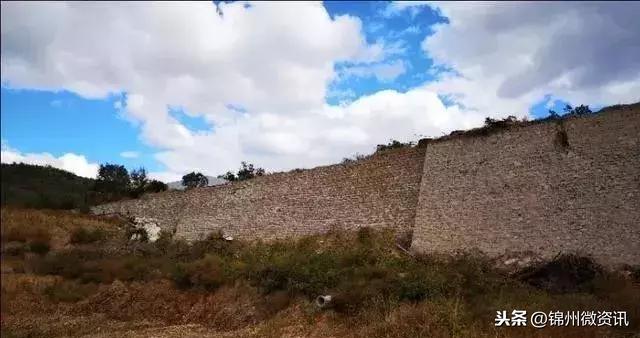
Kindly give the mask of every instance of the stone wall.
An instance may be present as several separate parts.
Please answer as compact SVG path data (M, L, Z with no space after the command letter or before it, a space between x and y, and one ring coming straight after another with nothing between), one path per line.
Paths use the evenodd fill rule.
M246 181L220 186L194 189L186 192L174 192L149 195L142 199L108 204L94 208L93 212L98 214L117 213L156 218L162 229L175 229L176 237L191 240L201 238L213 232L222 231L227 235L244 239L270 239L292 237L328 231L332 229L353 229L364 226L395 229L401 234L410 233L413 226L424 156L424 148L415 147L389 150L351 164L341 164L269 175Z
M604 112L595 116L570 118L559 124L553 121L514 128L487 136L469 137L463 136L439 142L428 142L413 237L412 250L420 252L449 252L459 250L479 249L493 256L528 251L547 259L561 252L576 252L591 255L604 264L634 263L640 265L640 112L635 105L621 110ZM563 142L562 130L567 133Z
M174 233L176 229L178 222L183 213L186 202L185 198L186 193L182 191L170 191L161 193L146 194L138 199L125 200L116 202L99 205L91 208L91 213L99 215L107 215L116 214L124 216L139 217L147 217L156 220L163 231Z
M99 214L116 213L155 218L162 230L175 232L177 237L192 240L220 231L229 236L244 239L275 239L324 232L333 228L354 229L363 226L396 229L401 235L413 233L412 250L419 252L444 252L479 249L492 256L531 253L540 258L549 258L560 252L576 252L591 255L606 266L624 263L640 264L640 104L615 108L593 116L569 118L561 122L549 121L508 128L489 135L470 136L466 134L421 142L419 147L389 150L352 164L342 164L274 174L228 185L147 195L141 199L96 206L92 212Z

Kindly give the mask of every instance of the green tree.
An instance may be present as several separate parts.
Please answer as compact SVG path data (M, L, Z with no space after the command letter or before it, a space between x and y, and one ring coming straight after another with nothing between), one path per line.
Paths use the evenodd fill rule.
M203 187L208 185L208 180L206 176L199 172L198 173L194 172L190 172L192 173L187 174L182 177L182 185L188 188Z
M224 179L231 182L236 181L238 180L236 176L233 172L229 171L228 172L222 175L219 175L218 178Z
M147 192L152 192L154 193L159 192L166 191L168 188L167 184L157 180L152 180L146 185L145 190Z
M564 112L568 115L582 115L591 114L592 112L588 105L581 105L574 108L570 105L568 104L563 108Z
M122 165L106 163L107 164L101 164L99 170L95 186L96 191L107 194L111 198L121 198L129 192L130 184L131 184L130 177L126 168Z
M262 168L254 168L254 164L247 164L245 161L241 162L241 167L238 172L237 175L237 180L240 181L251 179L258 176L262 176L265 174L265 170Z
M592 113L592 112L588 105L581 105L575 108L574 108L572 112L575 114L579 115L583 115Z
M231 182L236 181L241 181L251 179L255 177L262 176L267 172L262 168L257 168L252 164L243 161L241 163L241 167L236 174L230 171L222 175L219 175L218 178L221 178Z
M145 191L148 183L147 174L145 168L141 167L142 168L136 169L131 171L130 176L131 185L130 188L130 195L135 198L141 196Z

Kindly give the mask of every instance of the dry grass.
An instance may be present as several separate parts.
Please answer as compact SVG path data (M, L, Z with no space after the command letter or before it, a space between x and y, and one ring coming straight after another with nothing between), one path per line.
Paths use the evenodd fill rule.
M159 243L131 244L122 240L117 250L101 241L75 245L69 242L70 234L79 229L103 228L118 231L117 225L96 218L68 213L2 209L3 244L5 230L21 228L10 238L34 239L44 229L50 232L54 250L42 257L33 255L2 257L2 337L123 336L128 337L484 337L628 337L640 330L640 285L616 273L589 274L586 283L574 288L550 289L542 271L528 279L515 279L492 269L482 257L465 256L446 259L426 257L416 260L396 250L390 233L364 230L358 233L336 233L308 237L296 242L258 243L249 244L221 241L215 238L189 245L165 238ZM564 328L536 330L532 328L494 328L495 310L524 309L528 311L574 310L627 310L632 326L626 329L594 328ZM317 309L311 300L320 293L335 295L336 306L328 310ZM30 270L39 263L46 267L43 271L59 275L31 275ZM584 261L572 258L561 264L571 264Z
M103 219L88 215L76 214L67 211L49 210L38 210L4 207L0 210L2 241L3 244L14 241L24 242L36 240L45 240L49 242L52 249L59 249L65 247L70 241L72 232L77 229L83 228L92 229L104 229L109 235L113 236L119 231L117 222L110 220Z

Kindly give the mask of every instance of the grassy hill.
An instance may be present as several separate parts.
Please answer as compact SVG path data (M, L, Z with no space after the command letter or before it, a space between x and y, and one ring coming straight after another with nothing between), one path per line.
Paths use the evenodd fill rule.
M5 205L33 208L66 209L83 208L86 204L86 197L95 180L81 177L69 172L48 166L41 166L25 164L3 164L1 166L1 205Z

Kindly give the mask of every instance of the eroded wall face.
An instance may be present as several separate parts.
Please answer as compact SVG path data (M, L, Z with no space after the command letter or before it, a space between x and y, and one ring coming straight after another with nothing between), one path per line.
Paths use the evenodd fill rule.
M392 228L401 232L410 232L413 225L425 149L409 148L389 151L350 165L336 165L297 172L275 174L222 187L198 190L188 195L188 208L195 208L179 220L177 236L191 240L199 238L219 228L234 237L252 239L256 238L267 239L294 237L328 231L332 229L354 229L365 226L376 228Z
M181 191L170 191L161 193L147 194L138 199L126 200L95 206L91 208L91 212L98 215L104 215L117 214L122 216L147 217L157 220L162 230L171 233L175 233L178 221L183 214L184 210L185 201L184 197L185 193Z
M410 233L413 226L424 157L424 148L402 148L383 152L368 159L347 165L335 165L307 170L274 174L224 186L196 189L186 192L173 192L149 195L142 199L109 204L96 207L92 210L98 214L113 212L156 218L163 229L176 229L177 238L193 240L221 230L226 234L241 239L269 239L293 237L324 232L334 229L353 229L365 226L376 228L392 228L401 233Z
M235 238L269 240L324 232L334 229L354 229L364 226L395 229L401 234L413 232L412 250L420 252L444 252L478 249L495 256L517 252L530 252L542 258L549 258L561 252L576 252L591 255L604 264L640 264L640 109L635 105L593 116L572 118L559 124L550 122L509 129L486 136L463 136L427 143L426 147L406 148L387 151L351 165L337 165L270 175L224 186L147 195L140 199L107 204L93 208L94 214L116 213L155 218L163 230L175 232L177 237L192 240L220 231Z
M566 138L562 136L561 127L555 123L543 123L514 129L483 137L465 137L428 144L426 154L413 238L412 249L419 252L448 252L475 248L495 256L506 253L530 251L547 259L561 252L577 252L591 255L604 264L640 263L640 112L636 108L603 113L595 116L572 118L563 122Z

